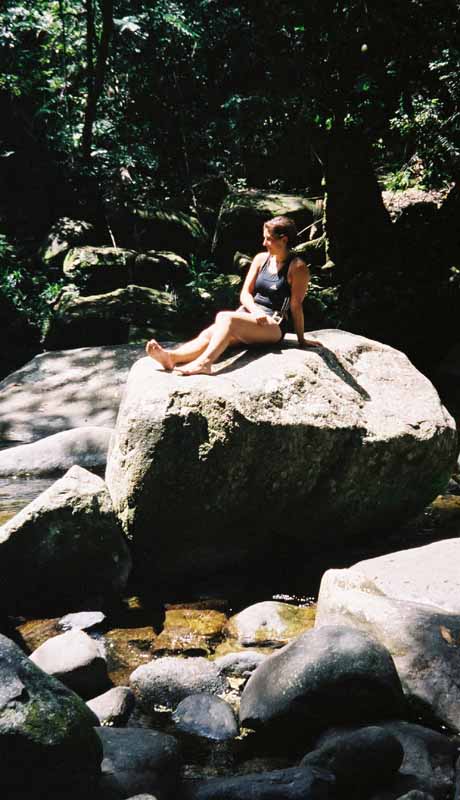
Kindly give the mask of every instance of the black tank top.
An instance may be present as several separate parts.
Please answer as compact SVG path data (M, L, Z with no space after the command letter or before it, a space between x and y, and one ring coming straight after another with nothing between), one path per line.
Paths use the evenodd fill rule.
M294 255L290 255L280 271L272 274L268 270L270 259L269 255L259 270L254 287L254 301L265 309L271 317L277 310L287 316L291 292L291 288L288 282L288 273L289 267Z

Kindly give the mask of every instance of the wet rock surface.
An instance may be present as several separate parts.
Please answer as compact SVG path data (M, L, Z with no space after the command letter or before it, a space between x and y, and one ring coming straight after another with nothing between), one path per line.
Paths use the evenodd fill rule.
M235 639L242 646L268 646L279 647L286 644L314 625L315 611L310 607L298 607L285 603L273 601L265 601L246 608L238 614L230 618L226 629L227 637Z

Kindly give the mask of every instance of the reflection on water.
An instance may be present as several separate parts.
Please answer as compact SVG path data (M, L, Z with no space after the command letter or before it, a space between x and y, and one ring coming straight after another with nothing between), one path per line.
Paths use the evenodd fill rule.
M0 524L3 524L27 505L53 483L57 478L50 477L41 479L25 478L15 478L0 479Z

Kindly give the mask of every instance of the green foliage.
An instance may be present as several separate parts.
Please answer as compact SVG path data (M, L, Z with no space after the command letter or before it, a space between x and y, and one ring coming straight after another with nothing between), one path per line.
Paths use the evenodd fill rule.
M57 295L64 283L63 279L51 280L41 272L32 272L29 265L22 263L15 247L10 243L5 235L0 233L0 292L9 299L16 309L27 318L32 325L41 331L51 312L50 305Z

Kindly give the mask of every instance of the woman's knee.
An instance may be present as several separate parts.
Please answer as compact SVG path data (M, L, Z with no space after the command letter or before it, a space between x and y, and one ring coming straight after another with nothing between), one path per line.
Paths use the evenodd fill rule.
M232 311L221 311L216 314L215 320L215 324L220 326L223 325L229 325L232 323L233 315Z

